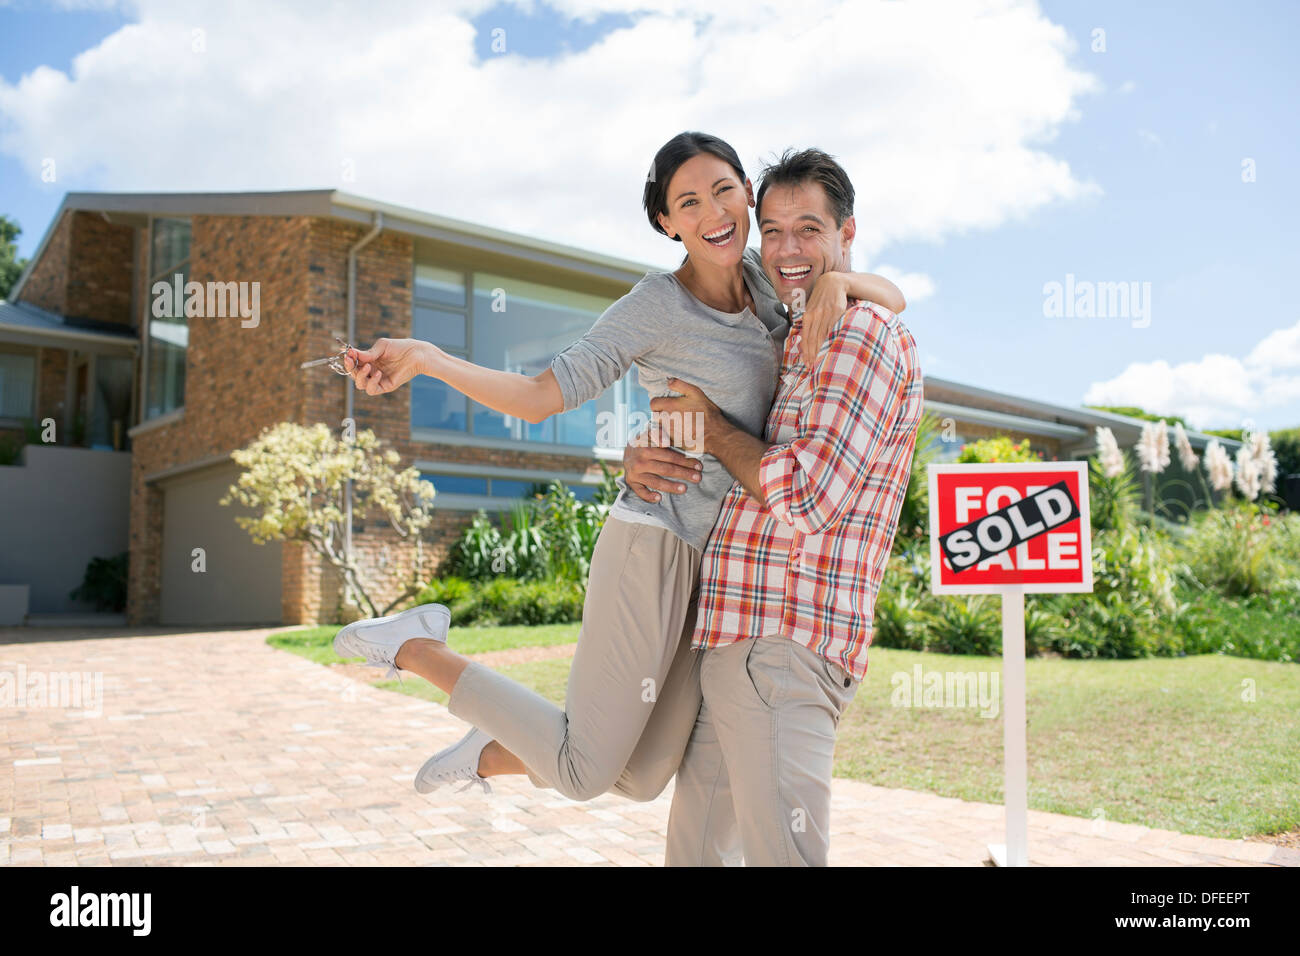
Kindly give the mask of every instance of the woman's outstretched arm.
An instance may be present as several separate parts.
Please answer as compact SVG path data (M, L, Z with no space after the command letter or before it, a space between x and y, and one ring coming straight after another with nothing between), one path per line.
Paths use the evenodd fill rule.
M354 380L356 388L370 395L380 395L394 390L420 374L439 379L476 402L499 412L536 424L564 410L564 403L560 387L550 368L535 376L489 369L448 354L430 343L415 339L378 339L368 350L353 349L348 353L346 365Z

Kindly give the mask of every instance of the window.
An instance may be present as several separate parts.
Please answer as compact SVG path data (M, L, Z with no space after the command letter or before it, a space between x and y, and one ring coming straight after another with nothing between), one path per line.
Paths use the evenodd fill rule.
M148 309L148 349L146 418L152 418L183 407L188 339L188 327L184 312L184 286L188 277L190 254L190 222L182 219L157 218L152 221ZM171 290L165 301L154 293L155 283L164 282Z
M98 355L94 362L94 396L91 404L92 410L87 443L94 448L124 450L126 443L126 431L129 426L134 372L132 358Z
M548 482L542 479L494 477L430 472L421 472L420 477L433 484L437 494L465 494L507 499L530 497L534 494L543 493ZM592 501L598 489L596 485L574 482L564 482L565 486L581 501Z
M29 354L0 353L0 419L29 419L34 417L35 404L34 399L36 372L36 356Z
M421 473L421 477L433 484L437 493L442 494L465 494L488 495L488 478L483 478L458 475L446 475L427 473Z
M413 335L478 365L534 376L548 368L553 357L584 334L611 303L610 299L488 273L465 274L417 262L414 273ZM648 399L633 370L605 394L571 411L536 424L508 416L466 398L441 382L423 377L412 382L411 427L461 432L483 437L515 441L591 447L617 433L615 429L602 429L619 411L649 413Z

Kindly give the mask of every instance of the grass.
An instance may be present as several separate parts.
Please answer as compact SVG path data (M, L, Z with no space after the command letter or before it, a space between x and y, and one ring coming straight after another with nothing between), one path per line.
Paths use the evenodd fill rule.
M1026 661L1030 808L1228 838L1287 830L1300 824L1300 750L1293 746L1300 703L1300 670L1292 665L1215 655L1193 657L1114 660L1033 659ZM965 799L1001 803L1003 717L981 718L977 709L891 707L892 676L921 664L924 671L998 671L1000 658L938 655L891 649L872 649L870 674L839 726L836 773L882 786L924 790Z
M1227 838L1284 831L1300 825L1300 750L1294 744L1300 707L1300 668L1287 664L1216 655L1130 660L1031 659L1026 662L1030 808ZM979 802L1002 802L1002 716L980 717L979 708L893 707L894 674L939 671L1001 672L998 657L942 655L873 647L869 674L839 725L835 775L883 786L922 790ZM572 642L577 637L577 624L527 628L458 629L451 643L469 654L471 640L485 650ZM570 662L567 657L502 667L501 672L563 706ZM325 640L305 636L335 628L274 635L269 642L320 661L335 660ZM445 705L446 695L414 676L378 685Z
M580 627L578 623L531 626L472 627L454 628L450 638L450 645L460 653L475 654L521 647L550 646L576 642ZM332 642L340 627L331 625L277 633L270 636L267 641L271 646L286 650L322 664L338 663L345 660L334 654ZM362 661L361 657L347 660Z

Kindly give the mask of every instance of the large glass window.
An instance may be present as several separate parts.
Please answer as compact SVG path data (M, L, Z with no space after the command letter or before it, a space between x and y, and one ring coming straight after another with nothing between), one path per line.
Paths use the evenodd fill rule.
M414 268L412 337L431 342L450 354L468 359L467 340L468 314L465 273L417 263ZM467 430L467 398L440 381L420 375L411 384L411 414L413 427L460 431Z
M145 417L150 418L176 410L184 405L185 372L188 341L188 327L184 312L184 289L190 266L190 222L182 219L158 218L152 221L151 250L148 305L149 355L147 374L148 382ZM167 283L171 291L166 298L155 294L154 287L157 282Z
M0 418L27 419L34 417L34 397L36 366L35 355L28 354L0 353Z
M510 499L530 496L544 490L546 482L521 478L510 478L464 475L452 475L433 472L422 472L420 477L432 483L438 494L467 494ZM597 491L597 485L565 482L566 487L580 500L593 501Z
M557 353L582 337L612 300L490 273L465 274L418 262L414 270L413 335L479 365L534 376L546 370ZM627 434L615 424L619 419L626 424L637 412L649 416L648 396L638 385L635 367L605 394L569 412L535 425L470 401L441 383L427 378L416 379L412 392L412 427L464 432L490 438L591 447L599 443L621 448L615 436Z

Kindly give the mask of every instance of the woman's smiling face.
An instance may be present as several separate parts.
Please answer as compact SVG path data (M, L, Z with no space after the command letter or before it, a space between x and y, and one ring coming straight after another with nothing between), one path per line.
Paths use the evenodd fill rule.
M742 182L730 164L706 151L692 157L680 166L671 179L667 192L667 214L659 214L658 221L667 234L681 239L691 260L697 263L708 262L720 267L732 267L740 260L749 232L749 208L754 205L752 185L748 179Z

